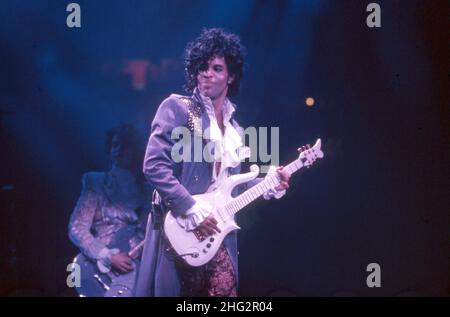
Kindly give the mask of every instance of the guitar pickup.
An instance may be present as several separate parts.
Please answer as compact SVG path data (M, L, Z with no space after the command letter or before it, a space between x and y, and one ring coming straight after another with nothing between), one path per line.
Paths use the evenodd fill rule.
M193 232L197 239L201 242L205 240L206 238L206 236L202 234L199 230L194 230Z

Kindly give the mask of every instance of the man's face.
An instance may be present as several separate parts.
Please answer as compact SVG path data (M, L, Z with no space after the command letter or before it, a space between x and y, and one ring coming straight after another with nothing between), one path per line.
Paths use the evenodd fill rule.
M222 57L214 56L209 60L207 69L199 72L197 76L198 88L203 95L208 97L214 100L215 99L222 96L226 96L228 89L228 85L232 83L232 78L229 74L227 66L224 58Z

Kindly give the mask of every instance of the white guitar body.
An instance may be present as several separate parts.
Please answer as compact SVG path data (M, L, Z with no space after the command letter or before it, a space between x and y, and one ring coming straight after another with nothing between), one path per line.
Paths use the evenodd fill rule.
M279 183L279 177L277 173L270 176L266 176L264 180L238 196L233 198L231 196L232 190L238 185L249 181L257 177L259 173L259 168L254 164L249 173L235 175L231 176L221 183L219 187L213 192L193 196L203 209L210 211L218 223L217 226L221 231L205 238L197 230L191 231L186 231L184 227L180 224L170 211L166 215L164 223L164 233L171 246L182 259L188 264L195 267L203 265L210 261L214 256L218 250L227 234L232 231L240 228L236 223L233 216L244 207L269 190L275 188ZM285 166L284 170L291 174L304 167L310 167L317 158L322 158L324 153L320 150L321 142L319 138L313 147L304 149L300 154L298 159Z
M249 181L257 177L259 173L259 169L255 165L256 169L253 167L251 172L232 176L226 179L216 191L208 193L192 196L203 208L210 211L218 222L217 225L221 232L207 237L203 240L195 233L191 231L186 231L169 211L164 222L164 232L174 250L191 266L200 266L205 264L211 260L218 250L226 236L232 231L241 228L235 223L234 216L226 213L220 208L232 200L231 193L234 188L238 185Z

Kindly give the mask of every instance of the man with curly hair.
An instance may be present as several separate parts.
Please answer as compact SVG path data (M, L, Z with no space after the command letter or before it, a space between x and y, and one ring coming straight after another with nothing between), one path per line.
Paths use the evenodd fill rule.
M162 225L165 213L169 210L177 219L178 223L188 231L196 230L204 236L209 236L220 231L213 216L193 199L192 195L214 191L228 175L240 173L240 163L245 157L245 153L239 126L233 118L235 107L227 97L237 95L243 75L244 61L243 47L238 36L226 32L221 29L204 29L198 38L188 44L185 53L186 89L192 96L171 95L161 103L154 118L148 143L143 168L145 177L155 186L153 201L154 207L147 228L146 241L136 295L143 296L237 296L237 249L236 230L227 235L217 253L211 261L201 267L190 267L171 251L167 241L163 238ZM179 127L186 127L191 131L192 145L196 136L201 135L203 141L207 140L214 143L214 160L188 161L190 160L175 161L172 156L176 140L171 138L172 131ZM266 198L273 196L277 198L281 197L288 186L289 175L279 168L282 181L275 191L267 193ZM255 184L258 180L245 184L247 188Z

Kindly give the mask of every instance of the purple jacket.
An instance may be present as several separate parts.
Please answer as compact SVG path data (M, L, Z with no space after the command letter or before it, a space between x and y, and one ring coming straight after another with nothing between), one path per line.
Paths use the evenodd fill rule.
M177 127L186 126L192 131L200 128L193 121L201 122L201 133L210 126L209 119L199 96L195 94L191 97L172 95L163 101L159 107L154 118L144 160L143 169L146 179L152 183L162 199L162 215L154 210L148 221L145 247L143 252L140 271L136 287L136 296L178 296L180 289L179 279L175 267L173 255L165 250L169 247L162 237L160 225L163 219L165 210L170 209L174 215L181 215L194 205L195 201L192 195L205 193L210 185L212 173L212 164L203 160L199 162L188 162L182 161L176 164L171 157L171 149L177 141L171 138L172 130ZM231 257L235 271L237 277L237 245L236 232L232 231L225 239L224 244ZM230 170L230 174L240 173L240 165ZM234 119L232 123L235 128L239 127ZM191 133L192 143L195 136ZM207 140L203 140L203 147Z

